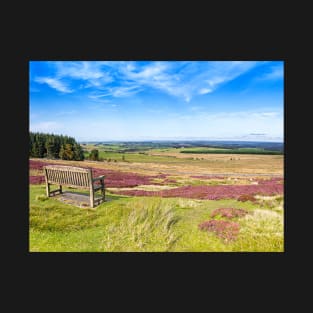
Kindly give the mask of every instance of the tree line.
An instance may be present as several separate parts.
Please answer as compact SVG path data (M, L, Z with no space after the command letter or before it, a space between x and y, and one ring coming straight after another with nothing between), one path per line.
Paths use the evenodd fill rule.
M82 147L78 144L74 138L72 137L61 135L48 134L36 132L30 132L30 140L29 153L30 157L44 158L44 157L56 159L69 160L78 160L76 161L84 160L84 155Z

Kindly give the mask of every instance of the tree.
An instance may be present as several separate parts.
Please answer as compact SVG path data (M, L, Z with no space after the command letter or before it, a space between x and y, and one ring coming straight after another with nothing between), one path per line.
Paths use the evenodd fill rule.
M84 160L84 155L83 150L79 144L75 143L73 147L74 155L74 160L81 161L79 160Z
M47 157L50 158L58 158L59 154L58 150L57 152L57 147L54 136L50 136L52 137L48 137L47 141L46 139L45 147L47 151Z
M72 144L66 144L61 147L60 155L59 153L59 155L61 159L66 160L72 160L74 159L74 155L73 146Z
M40 133L40 135L39 133L37 137L38 153L38 157L42 158L46 156L46 152L45 143L44 135Z
M32 147L32 156L35 157L40 157L39 146L37 141L35 141Z
M98 161L99 159L99 151L97 149L93 149L93 151L92 149L89 155L89 159L92 160Z

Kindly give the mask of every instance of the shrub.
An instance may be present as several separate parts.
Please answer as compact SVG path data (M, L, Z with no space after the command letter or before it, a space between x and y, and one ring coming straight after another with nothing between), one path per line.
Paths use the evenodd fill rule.
M229 208L218 208L211 213L211 217L213 218L217 216L221 216L227 218L243 217L244 216L249 212L243 209Z
M92 149L94 150L91 150L89 157L90 160L99 161L99 151L96 149Z
M244 195L240 195L237 199L239 201L244 202L249 201L254 202L256 201L256 197L255 199L254 195L248 194L242 194Z
M213 232L214 233L221 239L226 243L232 241L236 239L239 232L239 224L234 222L229 221L215 220L208 220L210 221L201 222L203 223L199 224L199 229L203 231Z

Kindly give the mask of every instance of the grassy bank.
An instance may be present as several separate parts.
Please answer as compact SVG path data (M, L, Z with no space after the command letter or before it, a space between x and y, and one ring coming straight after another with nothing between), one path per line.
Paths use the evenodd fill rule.
M53 198L45 198L45 185L30 185L30 207L29 212L30 230L29 243L30 251L95 252L111 252L132 251L161 252L190 251L194 252L259 251L283 251L283 210L281 201L263 199L257 204L250 202L241 202L234 200L196 200L177 198L135 197L125 197L108 194L108 201L93 209L80 208L60 202ZM203 222L213 218L209 217L216 208L242 208L250 213L245 216L233 220L241 226L238 237L235 241L226 243L213 233L199 230L198 225ZM216 220L224 220L224 217L215 217Z

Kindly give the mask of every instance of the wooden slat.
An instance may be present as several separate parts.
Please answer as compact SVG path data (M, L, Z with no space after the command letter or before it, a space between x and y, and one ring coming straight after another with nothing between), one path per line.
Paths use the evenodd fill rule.
M88 174L85 174L84 179L85 177L85 186L89 186L89 178Z
M74 185L71 179L71 176L68 171L65 171L66 181L67 184L71 184Z
M61 171L58 171L58 181L61 183L59 184L63 184L63 176Z
M80 179L80 174L76 172L74 172L75 183L79 186L81 186Z
M71 179L71 183L74 183L72 184L78 185L77 182L76 175L75 174L77 173L73 172L71 173L69 173L70 179Z
M83 173L76 173L77 177L77 182L79 186L84 186L83 181Z
M60 181L60 172L59 171L55 171L56 176L56 180L59 181Z

